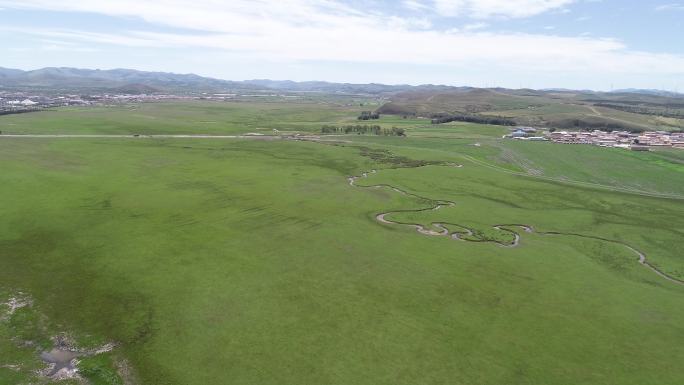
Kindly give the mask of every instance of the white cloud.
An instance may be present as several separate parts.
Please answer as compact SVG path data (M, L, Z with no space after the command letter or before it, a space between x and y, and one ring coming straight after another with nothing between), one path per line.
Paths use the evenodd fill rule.
M479 23L474 23L465 25L463 28L466 31L474 31L483 29L488 27L490 25L489 24L481 22L477 22Z
M66 45L56 44L46 44L48 45L41 46L40 49L45 51L66 52L81 52L88 53L99 52L99 50L94 48L82 47L76 47L70 44Z
M426 4L420 1L414 0L403 0L402 3L403 7L410 10L415 11L421 11L430 9L430 7Z
M678 3L672 3L668 4L664 4L660 5L655 8L658 11L684 11L684 4Z
M265 28L274 28L288 24L335 28L364 21L372 21L361 11L334 0L233 0L229 1L197 0L190 3L180 0L119 0L115 1L101 0L65 0L57 2L49 0L0 0L0 6L22 9L47 10L63 12L84 12L127 17L140 18L153 23L206 31L232 32L236 30L243 32L257 33Z
M457 16L462 15L477 18L503 17L516 18L521 18L533 16L553 10L562 10L566 6L576 1L574 0L435 0L434 3L437 11L444 16Z
M28 0L14 1L0 0L0 7L95 13L118 17L140 18L153 25L161 25L190 30L194 32L157 32L151 25L148 31L122 31L100 32L42 28L38 26L8 27L0 25L0 30L72 42L89 47L107 45L138 47L189 48L224 51L237 56L274 61L304 62L309 61L443 65L470 68L504 68L521 71L542 71L562 74L568 71L599 73L647 74L651 73L684 75L684 56L673 54L634 52L617 40L584 36L568 37L540 34L476 32L487 25L482 22L466 24L463 28L445 31L434 27L428 19L414 19L358 10L333 0L234 0L230 1L196 0L191 7L181 0L120 0L116 1L94 0L65 0L58 2L43 0ZM449 1L462 5L474 15L507 15L515 18L569 5L570 0L528 1L474 1ZM509 4L526 5L527 9L514 11ZM496 6L501 6L504 10L494 13Z

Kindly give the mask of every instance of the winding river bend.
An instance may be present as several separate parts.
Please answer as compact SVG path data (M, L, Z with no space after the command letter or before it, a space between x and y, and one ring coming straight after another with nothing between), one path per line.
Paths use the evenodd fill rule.
M503 242L483 237L477 237L475 231L463 225L443 222L432 222L427 227L422 224L396 221L387 218L393 214L404 213L415 213L440 210L446 207L452 207L456 205L454 201L436 200L418 195L388 184L379 184L364 186L356 184L357 180L367 178L372 174L376 174L378 170L372 170L357 176L351 176L347 179L350 186L361 188L386 188L400 194L420 199L429 203L428 207L417 209L398 210L379 213L375 217L378 222L388 225L406 226L413 228L420 234L433 237L447 237L454 240L461 241L487 243L493 243L502 247L511 248L518 247L521 239L521 231L527 233L548 236L567 236L601 241L619 245L624 247L638 256L638 262L662 278L679 285L684 285L684 281L669 275L656 267L648 261L645 253L630 245L621 241L595 236L581 234L550 231L543 232L535 230L534 226L523 224L504 224L494 225L493 228L511 234L513 241L509 242ZM449 167L464 167L461 165L454 165L450 164Z

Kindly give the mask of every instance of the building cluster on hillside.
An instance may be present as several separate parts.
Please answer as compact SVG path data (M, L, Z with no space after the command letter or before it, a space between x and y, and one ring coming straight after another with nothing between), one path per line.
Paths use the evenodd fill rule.
M153 94L155 95L141 94L96 94L88 95L66 94L49 94L45 95L32 93L0 91L0 112L17 112L44 109L47 108L71 106L86 106L109 105L125 103L133 103L166 100L191 99L202 99L202 96L187 96L167 95Z
M511 129L511 134L504 137L521 140L539 141L543 141L548 140L543 136L539 136L538 131L542 131L538 129L531 127L515 127Z
M634 133L626 131L612 131L610 132L598 130L590 131L557 131L527 127L516 127L511 129L511 134L504 136L508 138L521 140L538 141L549 141L566 144L586 144L595 145L603 147L614 147L645 151L651 148L663 147L684 148L684 133L661 131Z
M32 94L20 92L0 92L0 111L14 111L31 110L55 107L81 105L91 105L90 101L84 99L78 95L48 95Z
M592 131L558 131L548 134L549 139L554 142L560 143L577 144L590 144L605 147L610 147L629 148L635 150L647 150L652 147L667 147L684 148L684 133L674 133L663 131L646 132L637 134L625 131L614 131L610 132L596 130Z
M83 95L71 94L42 94L14 91L0 91L0 113L6 113L39 110L47 108L70 106L101 106L131 103L141 103L168 100L197 100L226 101L241 98L257 98L276 97L299 98L302 96L297 96L274 94L257 94L211 93L199 93L182 95L168 94L118 94L100 93Z

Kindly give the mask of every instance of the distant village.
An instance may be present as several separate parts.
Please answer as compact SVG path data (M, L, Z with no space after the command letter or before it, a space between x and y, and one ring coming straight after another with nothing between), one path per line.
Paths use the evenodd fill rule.
M598 130L588 131L565 131L543 130L531 127L516 127L511 129L512 133L504 137L517 140L540 141L551 141L556 143L569 144L586 144L604 147L611 147L629 149L635 151L648 151L653 148L677 148L684 149L684 132L677 132L657 131L638 133L634 133L626 131L612 131L610 132Z
M150 102L164 100L229 100L239 95L234 94L207 94L185 95L159 94L109 94L105 93L101 94L86 95L68 94L42 94L19 92L0 91L0 114L28 112L57 107L74 106L86 106L113 105L127 103L135 103Z

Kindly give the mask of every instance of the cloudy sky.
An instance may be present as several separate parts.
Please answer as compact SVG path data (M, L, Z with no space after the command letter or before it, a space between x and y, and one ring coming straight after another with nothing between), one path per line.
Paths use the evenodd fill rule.
M558 87L608 90L614 88L654 88L684 91L684 3L668 0L246 0L28 0L10 1L0 0L0 67L32 69L48 66L64 66L101 69L120 68L188 73L237 80L257 78L418 84L429 83L455 85L545 88Z

